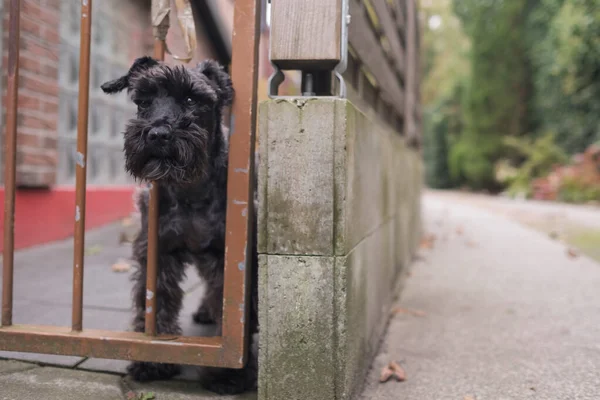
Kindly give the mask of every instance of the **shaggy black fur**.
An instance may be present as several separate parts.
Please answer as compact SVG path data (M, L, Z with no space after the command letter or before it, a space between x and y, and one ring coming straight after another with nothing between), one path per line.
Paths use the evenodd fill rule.
M139 180L159 182L159 207L159 262L157 288L157 331L161 334L182 334L178 319L182 307L183 291L180 285L184 277L184 263L194 264L207 287L206 297L193 317L197 323L216 322L220 326L222 312L226 202L226 186L228 162L228 137L222 125L223 108L231 104L234 93L229 75L215 61L206 61L193 68L175 67L160 63L148 56L136 60L126 75L102 85L104 93L116 93L126 89L138 108L137 118L130 120L125 129L124 144L127 171ZM140 196L138 205L142 215L141 230L133 245L133 255L140 265L134 277L134 331L143 332L145 321L148 190ZM238 393L255 387L257 371L257 346L253 341L247 366L242 370L212 369L206 381L207 389L223 394ZM143 381L172 378L181 370L178 365L141 362L133 362L127 370L135 380ZM253 241L252 305L250 315L250 333L257 333L257 279L256 240Z

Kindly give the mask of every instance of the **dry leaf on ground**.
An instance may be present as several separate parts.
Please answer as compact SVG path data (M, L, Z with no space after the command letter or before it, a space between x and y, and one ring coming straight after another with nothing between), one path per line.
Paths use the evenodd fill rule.
M125 261L120 261L114 264L113 264L111 268L113 272L127 272L131 269L131 265L129 262Z
M407 314L419 317L423 317L427 314L425 312L418 310L413 310L400 307L396 307L392 309L392 314L396 315L399 314Z
M380 382L383 383L387 382L390 378L394 377L398 382L406 381L406 375L404 370L396 361L391 361L388 365L383 368L380 377Z
M427 234L429 235L424 235L421 240L420 247L422 248L429 249L433 248L436 237L434 234Z
M575 249L571 248L570 247L567 251L567 253L568 257L573 259L578 257L579 255L579 254Z

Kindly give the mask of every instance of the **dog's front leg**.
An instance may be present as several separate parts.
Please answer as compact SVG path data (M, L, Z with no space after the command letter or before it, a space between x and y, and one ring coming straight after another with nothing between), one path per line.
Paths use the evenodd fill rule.
M182 333L178 320L184 294L181 285L185 275L183 255L178 253L163 254L159 253L158 262L158 270L156 292L156 328L158 334L171 334L178 335ZM134 306L135 310L134 327L135 332L144 332L146 309L145 305L147 293L146 288L146 261L144 241L142 236L134 245L134 253L139 255L138 260L139 268L134 277ZM142 362L133 362L128 367L128 372L136 381L144 381L168 379L180 373L180 366L173 364Z

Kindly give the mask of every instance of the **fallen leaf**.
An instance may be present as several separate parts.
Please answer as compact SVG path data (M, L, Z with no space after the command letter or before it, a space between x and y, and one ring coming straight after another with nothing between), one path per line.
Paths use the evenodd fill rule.
M382 369L380 377L380 382L383 383L387 382L391 377L393 374L394 373L392 369L389 368L389 366L387 366Z
M136 393L132 391L128 391L126 394L126 399L129 400L136 400L138 397Z
M423 317L426 316L426 313L422 311L418 310L413 310L400 307L396 307L392 309L392 314L396 315L399 314L407 314L419 317Z
M460 225L458 228L457 226L456 232L458 235L462 235L464 231L462 227Z
M575 249L571 248L570 247L567 251L567 253L568 257L573 259L578 257L579 255L579 254Z
M404 369L396 362L395 361L391 361L389 365L389 366L394 372L394 376L397 380L401 382L406 380L406 373Z
M406 381L406 375L404 370L396 361L392 361L382 369L380 377L380 382L383 383L387 382L390 378L394 377L398 382Z
M146 393L142 393L140 396L139 400L153 400L156 398L154 393L153 392L150 392Z
M120 261L114 264L113 264L111 268L113 272L128 272L131 268L131 264L125 261Z
M422 248L429 249L433 248L436 237L435 235L431 234L427 235L424 235L421 240L420 247Z
M85 249L85 255L91 256L96 255L101 253L103 249L103 247L99 245L95 245Z

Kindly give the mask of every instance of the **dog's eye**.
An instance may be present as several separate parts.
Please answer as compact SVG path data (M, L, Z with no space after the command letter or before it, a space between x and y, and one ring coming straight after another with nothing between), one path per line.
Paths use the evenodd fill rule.
M187 97L185 100L186 105L191 106L195 105L196 103L194 99L190 97Z
M139 109L144 109L150 106L151 102L152 101L144 100L138 100L135 102Z

